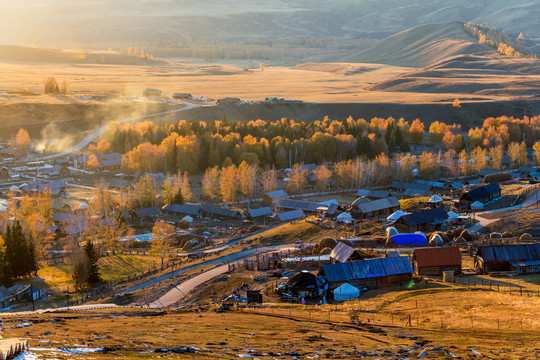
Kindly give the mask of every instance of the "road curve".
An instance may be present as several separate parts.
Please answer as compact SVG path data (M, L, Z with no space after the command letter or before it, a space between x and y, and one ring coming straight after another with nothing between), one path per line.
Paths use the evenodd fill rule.
M111 123L108 123L103 125L88 135L86 137L69 149L55 154L43 157L36 159L37 160L46 160L69 155L70 154L82 150L95 140L104 134L108 129ZM183 102L185 106L181 108L168 111L144 115L115 121L119 123L123 123L148 118L165 115L173 113L185 111L194 108L196 105L192 103Z

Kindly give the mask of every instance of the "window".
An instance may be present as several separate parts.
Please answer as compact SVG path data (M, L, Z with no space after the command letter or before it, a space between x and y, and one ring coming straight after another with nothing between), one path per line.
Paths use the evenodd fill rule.
M522 267L519 267L519 265L516 269L517 274L523 273L522 272Z

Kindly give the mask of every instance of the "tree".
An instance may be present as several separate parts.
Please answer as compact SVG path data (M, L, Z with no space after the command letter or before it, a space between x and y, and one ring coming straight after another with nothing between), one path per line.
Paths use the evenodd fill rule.
M97 143L97 147L96 149L98 153L102 154L106 154L111 152L111 145L107 140L103 139Z
M150 206L156 202L156 198L157 192L153 182L149 175L144 176L146 177L141 177L133 186L133 197L137 202L139 207L146 207Z
M19 221L17 221L14 225L10 226L8 225L5 237L6 255L7 259L11 266L12 275L15 277L21 277L37 273L38 265L33 240L31 237L27 238L24 233Z
M185 200L184 199L183 195L181 190L179 189L175 195L172 201L173 204L183 205Z
M330 178L332 175L332 171L328 169L325 165L324 165L317 167L314 171L315 178L316 184L316 188L318 192L322 192L327 190L328 186L328 182Z
M490 165L492 169L497 170L501 170L502 166L502 161L504 153L504 149L502 144L500 144L496 146L489 149L489 155L491 159L491 161Z
M11 266L8 258L6 252L6 246L3 238L0 235L0 285L3 285L7 287L11 286L12 280L12 275Z
M45 82L44 91L45 94L59 94L60 90L57 82L55 78L56 77L48 77Z
M75 289L80 290L84 288L88 283L89 272L90 266L88 258L84 250L79 249L73 252L73 256L71 262L71 267L72 277L74 284Z
M442 140L443 143L447 149L451 149L454 148L454 143L456 138L454 134L450 131L446 131L446 132Z
M275 170L273 169L267 169L261 174L260 178L260 182L263 189L264 194L265 193L273 191L277 189L277 175Z
M96 155L95 154L91 154L88 159L86 166L91 169L94 170L98 169L100 165L99 161Z
M307 183L307 178L308 171L300 164L294 164L289 174L289 180L286 186L286 189L289 194L298 194L304 191L305 187Z
M410 133L409 138L410 142L416 143L420 143L423 142L424 138L425 128L423 123L419 119L415 119L412 123L410 129Z
M203 196L208 199L214 201L218 199L219 193L219 170L218 166L213 166L215 167L207 168L203 176L201 185L202 189Z
M188 172L184 172L179 178L179 188L178 192L180 192L183 200L190 200L192 195L191 184L190 186L189 176Z
M86 256L88 260L88 275L87 280L88 284L93 285L100 283L102 280L100 273L100 268L98 263L99 257L96 251L93 243L90 238L88 238L83 248Z
M518 36L519 41L520 40L524 40L524 37L522 32L520 32Z
M172 239L175 232L175 227L163 221L157 221L154 225L152 230L153 238L151 245L151 252L159 255L161 260L161 265L163 266L165 257L167 253L171 251L172 243Z
M238 176L240 184L240 190L244 197L249 199L254 197L257 183L257 173L258 171L256 166L248 164L246 161L242 161L238 168Z
M540 165L540 141L536 141L533 146L535 162L538 165Z
M174 197L175 195L173 187L170 179L166 179L163 183L162 190L162 199L163 203L167 205L173 203Z
M453 102L453 107L461 108L459 107L461 107L461 103L460 103L459 99L456 98Z
M31 140L29 134L26 130L21 128L18 132L16 136L15 141L17 149L17 154L22 157L26 155L27 154L30 147Z
M513 166L526 165L527 163L527 158L526 145L523 141L521 144L518 142L511 142L508 146L507 152Z
M219 173L219 185L220 183L219 192L223 202L228 203L232 203L236 201L237 193L239 189L239 179L237 167L231 164L230 166L222 168Z

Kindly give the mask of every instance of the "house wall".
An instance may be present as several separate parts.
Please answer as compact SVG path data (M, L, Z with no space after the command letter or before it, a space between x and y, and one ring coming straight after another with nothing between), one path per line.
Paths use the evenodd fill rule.
M417 268L416 263L415 264L415 271L418 275L427 276L442 276L443 271L454 271L454 274L457 275L461 274L461 267L456 265L457 266L443 266L425 267Z

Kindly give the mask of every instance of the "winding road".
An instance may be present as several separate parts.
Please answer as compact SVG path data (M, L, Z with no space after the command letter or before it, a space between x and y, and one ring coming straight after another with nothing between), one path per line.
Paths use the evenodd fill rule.
M101 136L109 129L110 123L108 123L103 125L89 134L83 139L69 149L61 152L36 159L37 160L45 160L52 159L65 156L84 149L91 143ZM185 106L178 109L145 115L119 120L115 122L124 123L138 120L160 116L184 111L189 110L197 106L202 106L187 102L181 102Z

